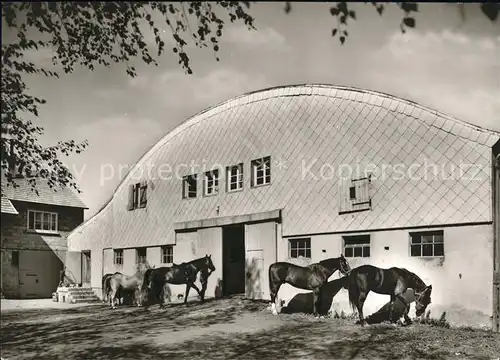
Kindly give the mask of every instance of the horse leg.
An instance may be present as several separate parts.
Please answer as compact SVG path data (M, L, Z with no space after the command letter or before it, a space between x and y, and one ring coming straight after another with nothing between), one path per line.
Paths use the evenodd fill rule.
M411 325L412 323L412 321L408 315L410 308L410 304L406 302L406 301L403 297L398 295L397 297L402 301L405 307L405 309L403 315L405 322L406 325Z
M201 282L202 286L201 290L200 297L201 302L204 302L204 299L207 288L208 285L207 280Z
M391 295L390 305L389 312L389 320L390 322L394 322L393 319L393 314L395 309L396 297L395 295Z
M201 291L193 282L191 285L192 289L193 288L197 291L198 295L201 299L201 296L202 298Z
M313 289L313 314L316 318L317 317L320 309L321 303L321 287L320 287Z
M142 303L141 288L139 287L140 288L136 288L134 296L135 296L135 299L137 307L141 307Z
M270 287L271 307L271 311L274 316L278 315L278 313L276 307L276 298L279 290L282 284L283 283L271 280L270 283Z
M159 302L159 306L161 309L165 307L165 288L166 284L162 286L157 290L156 297L157 298Z
M115 288L112 288L110 296L111 309L115 309L115 300L116 292L117 292Z
M365 302L367 296L367 292L360 292L357 301L358 299L356 306L358 311L360 324L363 326L364 326L366 322L365 321L363 311L364 302Z
M187 305L187 300L189 292L191 287L191 283L188 282L186 285L186 290L184 300L184 305Z

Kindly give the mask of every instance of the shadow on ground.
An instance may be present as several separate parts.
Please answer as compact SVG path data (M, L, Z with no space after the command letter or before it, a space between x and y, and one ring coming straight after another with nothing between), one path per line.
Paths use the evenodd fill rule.
M336 359L447 359L451 358L492 359L500 352L500 337L490 332L454 329L445 329L418 324L405 328L380 325L375 325L362 328L347 320L339 319L316 319L311 316L300 314L283 314L277 317L270 315L266 303L247 301L235 298L193 303L189 306L173 305L162 311L156 306L147 311L141 308L123 307L113 311L105 306L99 306L71 309L14 312L2 313L2 358L43 359L216 359L302 359L307 358ZM232 327L243 329L235 332Z
M333 299L338 292L346 285L347 277L343 278L330 281L324 285L321 291L321 299L319 313L322 314L327 314L332 305ZM286 307L281 308L281 312L289 314L296 313L302 313L311 314L313 311L313 292L307 292L305 293L300 293L294 296L289 302Z

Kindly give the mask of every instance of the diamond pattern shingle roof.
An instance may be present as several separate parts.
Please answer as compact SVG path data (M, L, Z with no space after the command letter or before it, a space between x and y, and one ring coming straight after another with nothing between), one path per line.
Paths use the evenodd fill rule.
M14 181L18 186L14 188L12 185L6 186L4 181L2 181L2 190L4 193L6 198L11 200L37 203L82 208L87 209L86 205L81 200L75 193L73 190L67 187L63 187L51 189L45 179L37 179L36 184L36 188L38 191L38 195L34 190L33 192L31 186L27 179L14 179Z
M172 131L143 156L120 185L110 201L98 214L75 230L71 236L81 244L90 239L115 247L174 243L173 223L222 216L239 215L283 209L283 236L301 234L491 221L491 187L490 183L491 147L500 137L498 133L471 125L411 102L384 94L349 88L321 85L304 85L275 88L238 97L198 114ZM244 190L237 193L226 193L222 177L220 195L187 200L181 200L182 187L181 176L193 173L200 173L218 165L223 167L244 162ZM348 167L355 172L371 169L374 178L372 182L372 210L345 215L338 215L339 171ZM272 185L250 189L250 160L267 155L272 156ZM126 212L129 185L139 179L149 180L147 209ZM150 168L158 170L166 165L179 175L169 179L154 178L158 171L143 171ZM398 164L408 172L401 178L397 177ZM187 167L194 161L198 168L191 170ZM303 172L304 167L310 168L313 175ZM199 183L199 195L203 189Z

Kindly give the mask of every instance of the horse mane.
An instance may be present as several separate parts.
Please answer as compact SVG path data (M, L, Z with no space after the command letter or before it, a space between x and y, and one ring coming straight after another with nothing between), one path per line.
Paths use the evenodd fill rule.
M411 283L414 286L418 286L418 289L413 289L416 290L420 290L426 287L427 286L423 280L417 275L414 273L410 271L405 268L401 268L402 271L407 275L408 279ZM409 286L410 288L412 287L410 286Z
M308 266L308 268L314 272L321 270L319 271L326 269L328 270L330 268L328 268L323 265L319 263L313 263Z
M335 269L339 270L340 268L340 263L339 258L329 258L322 260L315 264L318 264L330 270L334 270Z

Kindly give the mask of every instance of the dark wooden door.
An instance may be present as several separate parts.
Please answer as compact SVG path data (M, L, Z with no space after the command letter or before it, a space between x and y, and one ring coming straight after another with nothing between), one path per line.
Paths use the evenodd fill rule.
M91 251L89 250L87 251L82 251L82 285L85 286L90 286L91 282Z

